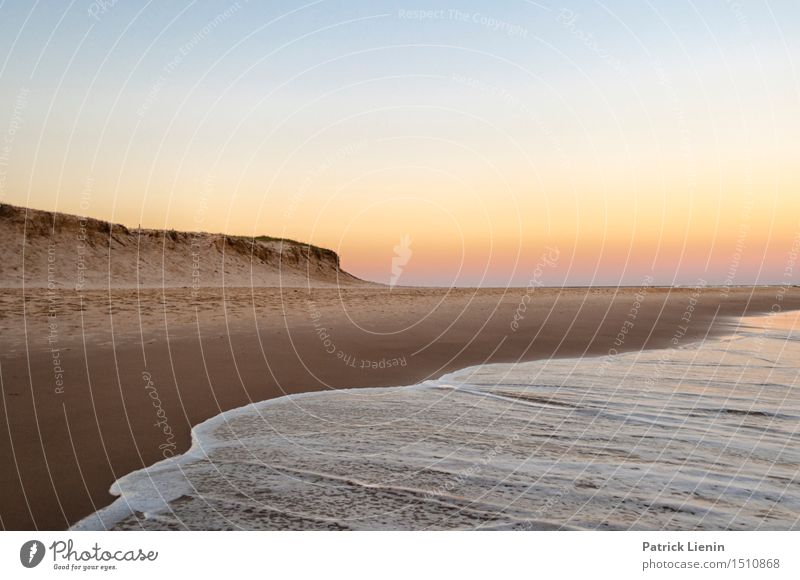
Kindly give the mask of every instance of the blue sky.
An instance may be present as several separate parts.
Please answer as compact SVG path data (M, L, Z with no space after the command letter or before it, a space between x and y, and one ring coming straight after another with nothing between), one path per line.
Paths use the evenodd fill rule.
M553 283L635 283L656 268L662 282L724 279L742 225L751 232L737 282L779 281L784 253L797 231L795 146L798 129L800 2L524 2L136 2L0 2L0 126L7 143L0 158L0 201L150 226L285 235L340 249L345 264L361 276L384 277L396 240L415 231L419 250L408 269L409 283L525 283L529 263L555 242L573 259L553 271ZM466 268L452 270L442 265L455 254Z

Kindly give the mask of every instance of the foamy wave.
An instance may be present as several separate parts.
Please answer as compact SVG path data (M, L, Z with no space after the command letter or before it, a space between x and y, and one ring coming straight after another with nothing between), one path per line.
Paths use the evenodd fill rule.
M764 320L733 337L680 349L648 351L601 358L566 359L473 367L412 387L359 389L285 397L226 412L194 428L191 451L121 478L110 490L119 497L113 504L76 524L79 529L799 529L800 397L796 364L800 350L796 333Z

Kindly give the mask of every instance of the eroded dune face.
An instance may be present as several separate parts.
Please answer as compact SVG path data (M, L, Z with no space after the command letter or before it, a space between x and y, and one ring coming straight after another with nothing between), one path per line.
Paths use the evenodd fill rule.
M265 237L252 238L195 232L181 232L166 230L129 229L124 226L94 219L24 208L3 204L0 208L0 286L5 287L52 287L70 289L121 287L313 286L354 285L369 284L341 270L338 255L333 251L289 240Z

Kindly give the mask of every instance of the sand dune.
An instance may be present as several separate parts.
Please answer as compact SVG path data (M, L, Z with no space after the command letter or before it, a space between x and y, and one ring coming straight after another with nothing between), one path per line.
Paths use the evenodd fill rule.
M179 232L171 230L131 229L124 226L94 219L0 204L0 286L8 288L27 287L75 289L143 287L157 287L286 286L293 287L358 286L370 284L341 270L338 256L334 251L289 240L262 236L254 238L197 232Z

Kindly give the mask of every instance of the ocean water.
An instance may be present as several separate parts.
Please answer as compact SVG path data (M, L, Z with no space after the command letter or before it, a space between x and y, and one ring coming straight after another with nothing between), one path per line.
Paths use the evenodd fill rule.
M285 397L226 412L194 428L191 451L121 478L111 489L119 498L110 506L77 523L74 529L529 529L590 529L751 530L800 529L800 332L795 313L747 319L728 336L678 348L602 357L477 366L410 387L346 390Z

